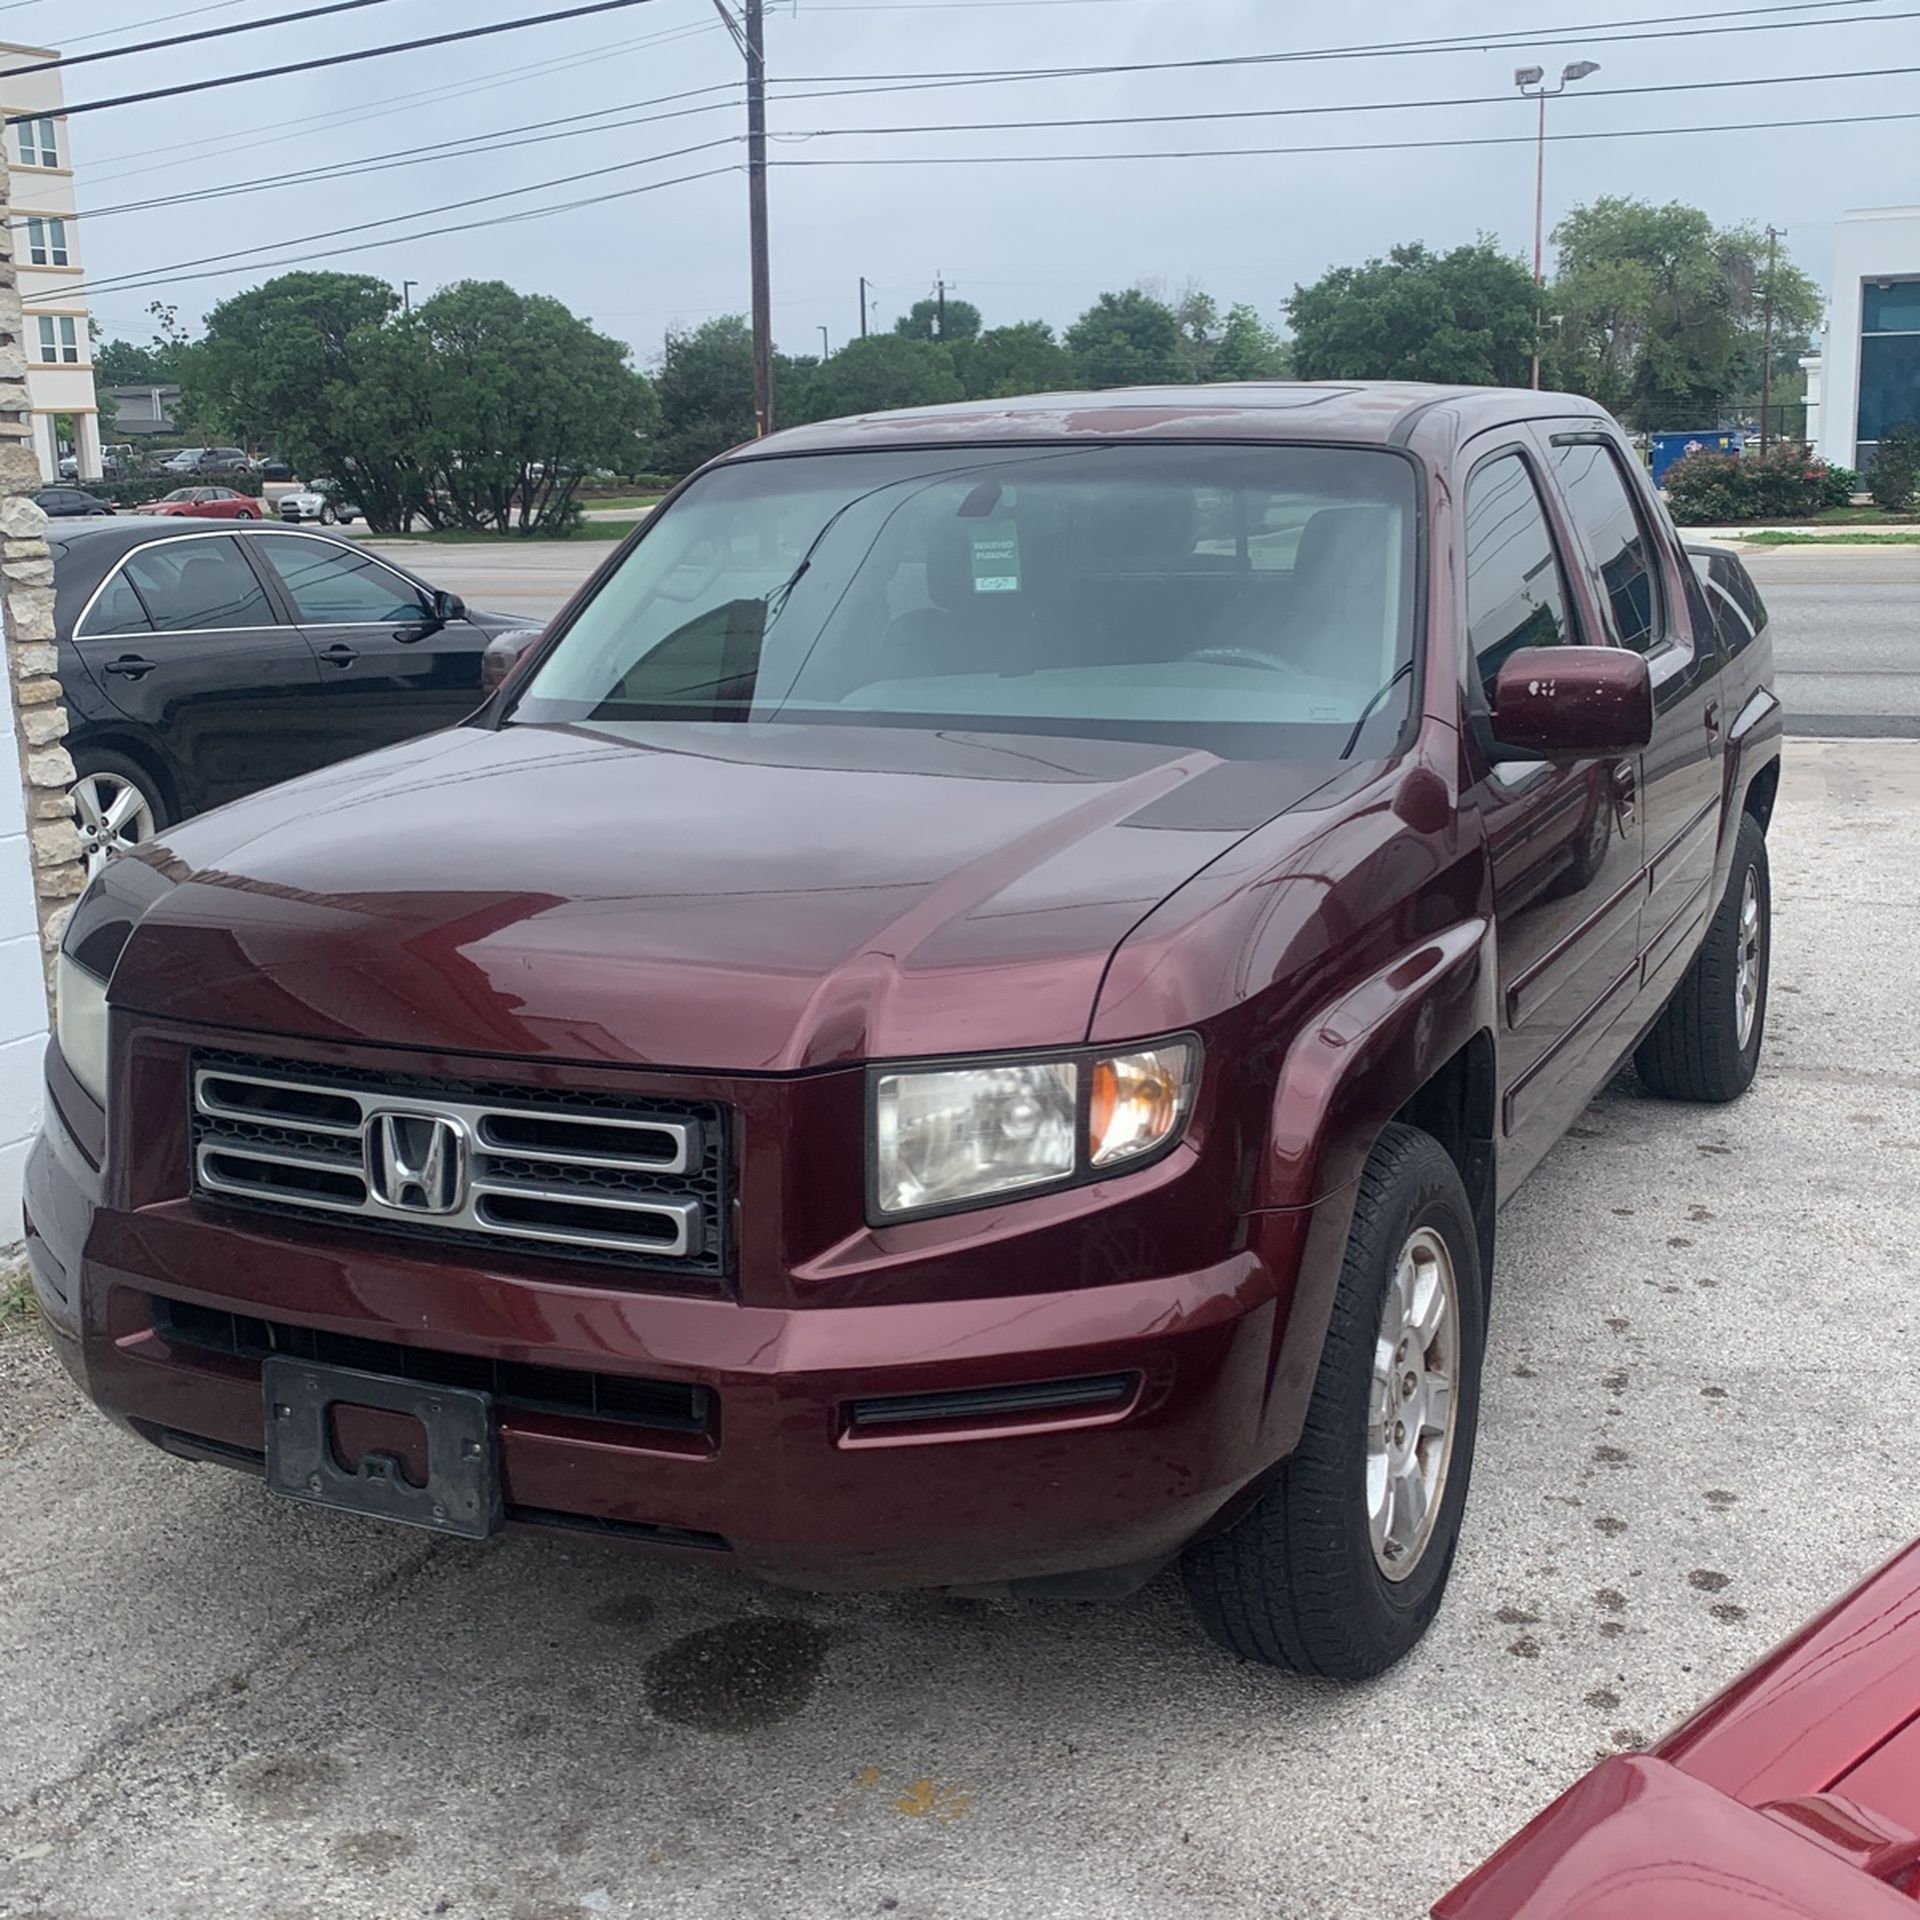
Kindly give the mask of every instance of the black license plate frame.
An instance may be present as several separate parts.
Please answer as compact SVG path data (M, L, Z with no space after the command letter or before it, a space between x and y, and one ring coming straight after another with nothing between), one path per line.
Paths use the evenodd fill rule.
M470 1539L485 1539L505 1522L493 1396L477 1390L437 1386L397 1377L274 1355L262 1363L266 1485L284 1499ZM372 1450L351 1470L335 1456L329 1414L336 1404L404 1414L418 1421L427 1437L428 1471L424 1486L412 1485L394 1454Z

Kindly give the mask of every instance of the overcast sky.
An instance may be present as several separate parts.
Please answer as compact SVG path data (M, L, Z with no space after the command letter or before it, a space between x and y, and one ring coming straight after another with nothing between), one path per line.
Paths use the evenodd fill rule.
M1341 6L1230 0L779 0L768 20L768 78L776 96L830 77L1196 59L1476 34L1521 44L1223 69L1072 77L777 102L770 111L775 336L792 353L840 343L859 326L857 277L868 275L883 328L942 274L993 323L1036 317L1064 326L1101 290L1146 281L1176 292L1191 280L1276 322L1294 284L1411 239L1442 249L1488 232L1513 253L1531 255L1534 108L1514 94L1514 66L1596 59L1602 69L1551 104L1549 135L1890 113L1920 108L1920 0L1710 9L1707 0L1355 0ZM736 171L547 217L377 246L373 241L740 163L731 145L561 186L559 178L735 136L744 122L737 94L719 90L657 107L641 103L738 79L742 62L708 0L648 0L596 18L73 118L69 130L89 283L181 270L163 284L92 294L107 334L147 337L146 303L165 297L191 322L221 298L267 277L281 255L325 253L317 264L417 281L416 299L460 277L496 278L559 298L651 362L665 330L747 306L746 179ZM1546 217L1604 192L1695 202L1719 221L1775 222L1800 265L1827 282L1835 218L1843 208L1920 202L1919 120L1548 143ZM394 0L337 18L70 70L68 103L553 9L566 0ZM295 8L302 0L193 0L163 16L157 0L13 0L0 6L0 34L40 44L76 25L67 53ZM477 135L493 148L170 209L108 213L128 203L317 167L342 168ZM1338 144L1366 146L1350 153L934 165L937 156L1086 154ZM940 123L1232 112L1270 116L1175 124L939 133ZM679 116L509 148L548 121L617 108ZM179 264L244 248L264 249L203 279ZM1520 144L1392 150L1390 143L1503 136ZM519 186L534 190L471 210L428 211ZM1610 91L1677 84L1690 90L1610 98ZM1359 108L1417 100L1455 103L1367 113Z

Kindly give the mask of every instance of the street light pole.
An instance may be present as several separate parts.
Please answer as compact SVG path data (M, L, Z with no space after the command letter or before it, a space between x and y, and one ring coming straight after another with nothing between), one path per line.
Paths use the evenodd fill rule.
M1598 62L1582 61L1567 64L1555 86L1544 86L1544 69L1538 66L1516 68L1514 80L1522 95L1538 99L1538 124L1536 170L1536 194L1533 271L1537 295L1544 287L1544 178L1547 99L1564 91L1568 84L1585 78L1599 70ZM1537 391L1541 385L1539 336L1544 323L1543 307L1536 297L1536 341L1532 357L1531 386Z
M818 327L822 340L822 360L831 357L828 328L823 324Z

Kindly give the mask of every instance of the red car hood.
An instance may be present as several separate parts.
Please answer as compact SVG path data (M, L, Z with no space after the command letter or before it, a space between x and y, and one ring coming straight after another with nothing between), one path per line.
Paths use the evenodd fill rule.
M1157 745L832 726L755 728L679 727L455 729L301 779L174 830L144 856L177 883L144 916L113 976L115 1005L256 1031L449 1049L744 1071L792 1070L879 1057L1069 1044L1083 1039L1107 959L1132 926L1208 861L1326 781L1329 765L1237 763Z
M1915 1914L1920 1896L1920 1552L1909 1550L1762 1662L1644 1757L1604 1762L1435 1907L1436 1920L1761 1920L1863 1920Z

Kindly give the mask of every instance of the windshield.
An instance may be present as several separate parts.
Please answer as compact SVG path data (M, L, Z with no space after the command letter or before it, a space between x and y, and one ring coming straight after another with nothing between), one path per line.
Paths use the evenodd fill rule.
M663 513L576 619L514 710L517 722L797 722L983 729L1161 739L1236 753L1331 756L1395 738L1411 702L1415 517L1413 469L1391 453L1301 446L1123 446L1103 442L1017 449L949 449L762 459L716 468Z

